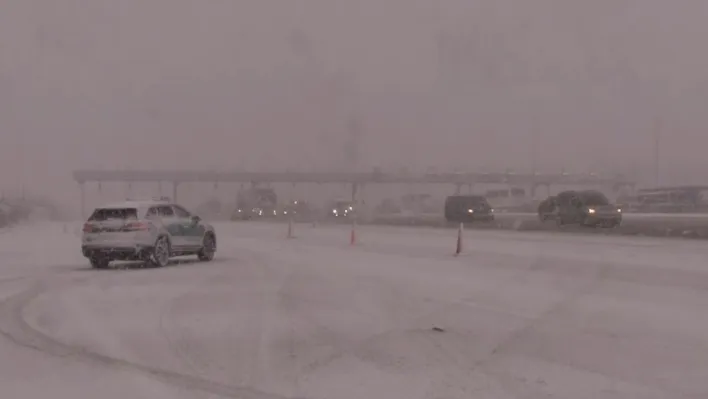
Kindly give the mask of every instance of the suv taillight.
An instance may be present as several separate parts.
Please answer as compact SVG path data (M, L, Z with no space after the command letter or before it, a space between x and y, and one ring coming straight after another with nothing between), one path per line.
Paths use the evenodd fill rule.
M144 221L137 221L135 222L130 222L125 225L123 229L125 231L145 231L149 229L149 223Z
M83 227L83 232L85 233L89 233L93 232L93 228L94 226L90 223L85 223Z

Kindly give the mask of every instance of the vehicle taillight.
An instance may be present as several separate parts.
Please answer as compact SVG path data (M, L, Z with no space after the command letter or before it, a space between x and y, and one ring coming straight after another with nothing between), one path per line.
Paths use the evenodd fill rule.
M83 232L85 233L89 233L93 232L94 228L94 226L90 223L85 223L83 227Z
M123 229L125 231L145 231L149 229L149 223L142 221L138 221L136 222L131 222L126 224Z

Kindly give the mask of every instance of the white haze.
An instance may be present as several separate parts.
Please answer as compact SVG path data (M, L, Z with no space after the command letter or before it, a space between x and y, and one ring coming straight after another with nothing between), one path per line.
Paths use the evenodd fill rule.
M706 176L708 55L702 42L708 33L708 2L701 0L533 0L363 0L351 1L329 0L4 0L0 5L0 189L9 194L22 188L66 200L77 196L70 172L78 168L309 170L400 168L530 169L534 163L541 170L620 172L653 180L655 128L660 131L660 175L663 183L691 181L708 182ZM348 123L354 117L363 127L359 165L347 165L343 158Z

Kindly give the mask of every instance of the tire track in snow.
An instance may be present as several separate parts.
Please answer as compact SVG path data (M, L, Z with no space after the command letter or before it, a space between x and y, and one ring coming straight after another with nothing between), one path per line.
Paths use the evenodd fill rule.
M28 305L46 291L39 283L24 291L9 298L3 302L0 315L0 335L21 347L38 351L47 355L101 366L126 370L141 373L161 382L192 391L199 391L213 394L224 397L243 399L293 399L246 387L234 386L210 380L200 377L140 364L135 362L106 355L77 346L67 344L55 339L33 327L24 319L23 312Z

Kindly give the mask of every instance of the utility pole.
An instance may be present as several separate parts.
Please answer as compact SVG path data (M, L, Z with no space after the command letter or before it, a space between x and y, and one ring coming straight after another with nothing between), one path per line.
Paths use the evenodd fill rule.
M362 133L362 124L357 116L353 116L347 123L347 133L348 135L346 143L344 147L345 158L348 164L347 167L352 171L356 171L360 160L360 144Z
M660 176L660 134L662 126L661 120L657 117L654 122L653 131L654 158L654 184L657 188L659 186Z
M532 125L531 139L532 137L531 150L531 162L532 174L537 172L538 155L539 135L539 130L537 124Z

